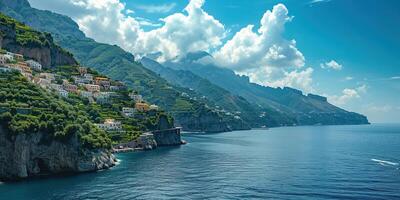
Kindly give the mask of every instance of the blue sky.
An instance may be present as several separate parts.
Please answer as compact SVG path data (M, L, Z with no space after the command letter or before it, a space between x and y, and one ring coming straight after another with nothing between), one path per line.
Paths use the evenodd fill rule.
M204 21L208 24L216 25L204 28L212 30L214 35L219 35L216 40L192 41L188 39L188 43L197 44L192 48L188 48L187 52L194 49L216 51L216 58L219 50L241 30L251 24L255 25L252 32L256 33L261 26L260 21L267 10L272 10L275 5L282 3L288 11L288 16L293 17L284 24L285 29L270 41L284 40L282 48L289 45L288 41L295 40L295 49L292 53L300 52L305 59L296 67L286 68L279 72L279 77L273 77L274 72L269 75L264 75L263 79L276 78L274 82L254 77L255 82L268 85L285 84L307 90L328 96L335 104L346 109L366 114L372 122L400 122L400 58L400 11L400 1L394 0L386 0L382 1L374 0L355 1L341 0L321 0L317 1L303 0L284 0L280 1L270 0L206 0L201 7L201 11L207 13L203 17L212 16L216 21ZM86 34L99 41L118 44L134 53L141 51L145 51L154 46L126 45L127 41L132 41L136 38L142 39L141 33L145 32L150 39L157 36L151 34L151 30L157 30L166 35L164 39L179 31L178 25L165 26L166 22L160 19L180 13L176 18L183 18L188 15L184 9L188 6L189 0L120 0L124 7L119 10L122 14L119 18L123 21L119 27L125 30L128 25L135 26L125 18L130 17L139 24L134 30L126 31L122 38L120 42L114 42L115 38L109 37L102 30L98 30L95 21L88 22L85 17L77 14L76 5L68 10L63 4L71 4L72 0L57 0L59 5L45 5L47 0L29 0L34 7L51 10L71 16ZM108 15L99 15L96 9L96 16L102 22ZM167 47L157 47L156 50L170 52ZM106 5L110 4L111 0L99 0ZM247 70L232 67L233 70L248 72ZM288 77L300 79L296 81L288 81ZM176 47L187 47L185 44L177 44ZM85 9L93 9L88 2ZM294 60L286 63L299 63ZM207 42L216 44L206 46ZM256 73L266 72L270 70L263 70ZM302 82L310 82L305 86ZM189 18L184 20L193 20ZM218 26L222 25L224 29ZM186 41L186 38L180 39Z

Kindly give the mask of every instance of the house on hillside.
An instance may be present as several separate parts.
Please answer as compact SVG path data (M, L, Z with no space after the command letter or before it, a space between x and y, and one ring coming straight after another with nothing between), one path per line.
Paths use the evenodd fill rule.
M39 77L42 78L52 81L56 80L55 79L55 75L51 73L40 73Z
M131 99L133 99L135 102L139 103L143 101L142 95L137 94L133 93L130 93L129 95Z
M81 96L85 98L89 98L93 97L93 93L88 91L82 91L80 92L80 96Z
M24 61L24 59L23 55L19 54L14 54L14 59L17 61Z
M153 104L149 106L149 109L152 110L157 110L160 108L156 105Z
M33 60L29 60L27 61L26 62L26 63L29 67L33 69L33 70L40 71L42 70L42 65L40 63Z
M111 98L110 100L109 96L100 96L96 97L96 103L103 105L106 104L110 104L111 102Z
M76 93L78 92L78 87L76 85L70 84L69 83L64 81L63 84L64 89L69 92Z
M106 119L104 123L100 124L95 124L98 128L108 131L120 131L122 130L122 126L121 122L117 121L116 121L113 119Z
M122 114L126 117L133 117L134 113L134 108L127 107L123 107L122 110Z
M91 74L85 74L83 75L84 79L86 79L90 84L93 80L93 75Z
M108 78L100 77L95 77L94 80L94 84L99 85L100 85L102 81L109 81L109 79Z
M65 98L67 98L69 93L67 93L69 92L63 89L62 89L58 91L59 95Z
M14 60L19 61L23 61L24 59L23 55L10 52L7 52L6 55L8 55L12 57L13 59Z
M15 61L14 60L13 56L12 56L5 54L0 54L0 64L5 64L11 62Z
M22 73L30 73L31 75L32 71L31 68L24 62L19 62L15 64L11 64L7 65L11 68L12 68L16 69Z
M144 103L135 103L135 108L137 111L144 112L149 111L150 107L148 104Z
M83 86L85 87L87 91L92 92L99 92L100 90L100 86L99 85L87 84Z

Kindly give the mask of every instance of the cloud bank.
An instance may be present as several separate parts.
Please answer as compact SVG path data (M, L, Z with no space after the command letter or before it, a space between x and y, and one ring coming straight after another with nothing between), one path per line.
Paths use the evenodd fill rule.
M313 69L309 67L304 69L305 59L302 53L298 50L294 39L285 39L283 36L286 24L292 21L293 17L289 15L288 9L282 4L275 5L272 10L266 11L260 21L260 28L254 31L254 25L249 25L243 28L231 38L226 38L229 32L221 22L203 10L204 0L190 0L188 4L183 11L172 14L162 19L158 22L153 22L135 15L135 9L126 7L120 0L29 0L33 7L50 10L70 16L77 22L81 30L88 36L100 42L119 45L126 50L138 55L153 54L159 52L163 53L159 61L171 59L184 55L189 52L198 51L206 51L211 53L219 66L229 68L240 74L248 75L252 81L264 85L280 87L285 86L295 87L312 93L312 77ZM171 11L175 4L166 4L161 6L149 5L136 8L144 10L149 13ZM143 31L144 26L154 27L149 31Z

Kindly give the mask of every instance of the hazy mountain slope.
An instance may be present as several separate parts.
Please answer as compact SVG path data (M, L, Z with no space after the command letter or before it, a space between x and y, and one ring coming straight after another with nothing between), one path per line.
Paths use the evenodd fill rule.
M235 95L233 95L228 91L220 87L213 84L209 81L196 75L189 71L181 70L176 70L162 66L162 65L155 61L146 57L141 59L141 62L144 66L158 74L172 84L182 87L190 88L198 93L202 96L208 99L221 109L225 110L229 114L239 116L253 127L259 127L265 125L267 125L267 121L265 117L259 117L264 112L255 104L250 104L247 100L242 97Z
M268 110L271 115L279 113L282 118L287 120L280 120L282 125L290 123L301 125L324 124L364 124L369 122L366 117L356 113L346 111L333 105L326 101L326 98L315 95L304 96L301 91L290 88L276 88L266 87L256 84L250 82L247 76L238 76L231 70L217 67L211 64L205 65L198 63L198 60L209 55L206 53L197 52L186 56L178 62L167 62L163 65L178 70L188 70L199 76L208 80L214 84L219 86L235 94L243 97L250 102L257 104Z

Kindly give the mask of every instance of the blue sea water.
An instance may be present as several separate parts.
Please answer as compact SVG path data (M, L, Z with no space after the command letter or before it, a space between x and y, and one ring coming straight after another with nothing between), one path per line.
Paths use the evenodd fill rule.
M54 199L194 199L354 199L400 199L400 125L389 125L379 124L362 126L326 126L277 128L266 130L255 130L206 135L198 134L186 134L182 137L189 143L181 147L161 148L154 151L119 154L120 164L110 170L70 176L37 179L13 183L0 183L0 199L27 199L31 200Z

